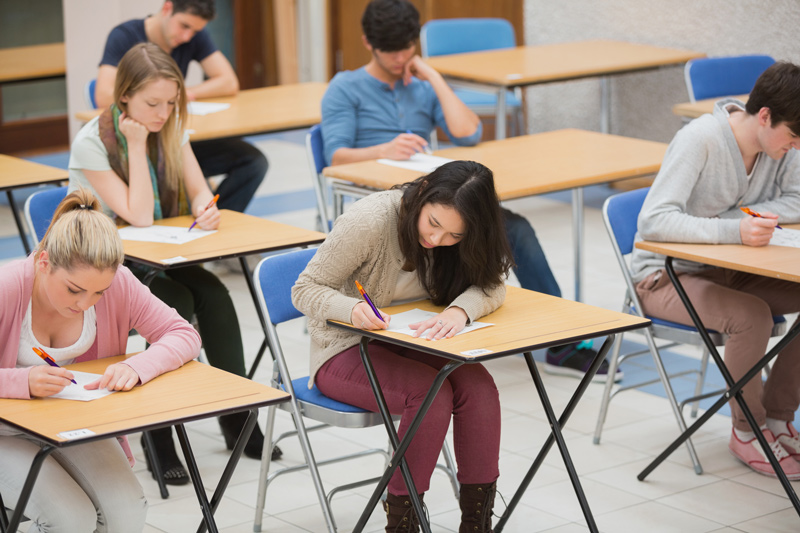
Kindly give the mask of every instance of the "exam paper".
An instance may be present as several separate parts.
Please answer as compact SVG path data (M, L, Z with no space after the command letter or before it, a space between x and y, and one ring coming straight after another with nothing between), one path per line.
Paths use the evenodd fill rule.
M71 383L60 392L48 398L57 398L69 400L84 401L92 401L112 394L117 391L110 391L106 389L88 390L84 389L85 385L95 381L103 376L100 374L91 373L76 371L71 371L77 384Z
M206 115L222 111L229 108L231 104L225 103L214 103L193 101L188 103L187 108L189 114L196 115Z
M182 244L216 233L216 230L202 230L196 226L189 232L187 227L178 227L154 225L147 227L139 227L129 226L118 229L120 237L124 240L176 244Z
M800 230L785 229L775 229L769 244L771 245L800 248Z
M387 159L378 159L378 163L391 166L427 173L431 172L440 166L452 161L452 159L426 154L417 153L407 160L402 161Z
M420 322L429 318L436 316L438 313L416 309L396 314L391 316L390 326L387 330L394 332L403 334L413 336L416 330L410 329L409 324ZM485 323L475 321L455 335L459 335L486 327L494 325L490 323Z

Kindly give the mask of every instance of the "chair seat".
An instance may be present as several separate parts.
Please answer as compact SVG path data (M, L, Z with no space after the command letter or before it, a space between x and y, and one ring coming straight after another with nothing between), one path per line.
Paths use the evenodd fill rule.
M484 106L496 107L497 99L496 94L466 89L455 88L454 92L459 98L463 102L469 107ZM521 102L512 91L507 91L506 102L506 108L521 107Z
M309 376L292 380L296 396L299 401L315 405L335 411L353 413L368 413L371 412L352 405L340 402L330 398L321 393L315 384L310 390L308 387Z

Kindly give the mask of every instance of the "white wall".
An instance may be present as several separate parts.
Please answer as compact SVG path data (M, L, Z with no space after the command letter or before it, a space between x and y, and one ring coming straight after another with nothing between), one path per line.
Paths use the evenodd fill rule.
M525 44L543 44L591 39L613 39L700 51L712 56L762 53L800 64L800 47L797 43L797 24L800 19L800 0L525 0ZM681 125L681 120L670 112L673 104L688 101L681 67L670 67L653 71L612 77L611 133L668 142ZM593 79L545 85L527 90L529 131L537 132L567 127L599 130L599 83Z
M143 18L149 14L157 13L164 0L65 0L63 4L64 14L64 31L66 54L68 116L70 117L70 139L73 139L82 124L73 118L75 113L89 108L84 99L84 87L88 80L95 78L108 33L119 23L136 18ZM193 63L187 76L190 84L200 79L200 67Z

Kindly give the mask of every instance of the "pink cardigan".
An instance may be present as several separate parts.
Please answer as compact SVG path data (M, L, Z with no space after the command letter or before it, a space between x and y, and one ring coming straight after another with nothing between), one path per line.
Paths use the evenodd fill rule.
M134 329L150 343L149 348L124 362L137 372L143 384L164 373L178 368L199 354L201 343L198 333L173 309L154 296L126 267L120 265L111 285L95 305L97 317L97 336L91 348L75 362L126 354L129 330ZM34 272L34 254L24 260L16 261L0 267L0 341L0 398L29 399L28 375L31 367L16 368L22 322L32 295ZM130 458L130 452L125 441L123 447Z

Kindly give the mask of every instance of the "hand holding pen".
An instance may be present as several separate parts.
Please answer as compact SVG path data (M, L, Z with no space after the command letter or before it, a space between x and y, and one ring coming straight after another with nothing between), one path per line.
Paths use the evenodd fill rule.
M742 244L747 246L758 247L765 246L769 244L777 226L777 215L770 213L757 213L744 207L740 209L749 215L740 219L739 224L739 231Z
M360 304L355 306L351 314L351 323L363 329L384 329L388 328L388 323L391 316L381 313L367 294L362 285L358 281L354 281L357 287L366 304L370 307L372 312L365 311L366 308ZM376 316L379 322L373 320Z
M191 231L206 212L212 208L217 202L219 198L219 194L216 194L209 203L204 210L195 220L189 228L188 231Z
M32 366L28 374L28 384L31 397L47 397L60 392L71 382L76 384L69 371L60 367L50 356L40 349L33 347L33 351L50 366L38 365Z
M432 155L433 153L432 149L431 149L429 144L426 141L422 146L422 150L425 154ZM412 135L423 140L424 141L421 137L414 134L413 133L409 128L406 132L407 134Z
M741 207L740 210L749 215L756 218L777 219L777 216L766 216L754 211L747 207ZM774 227L778 229L783 229L782 227L776 224Z

